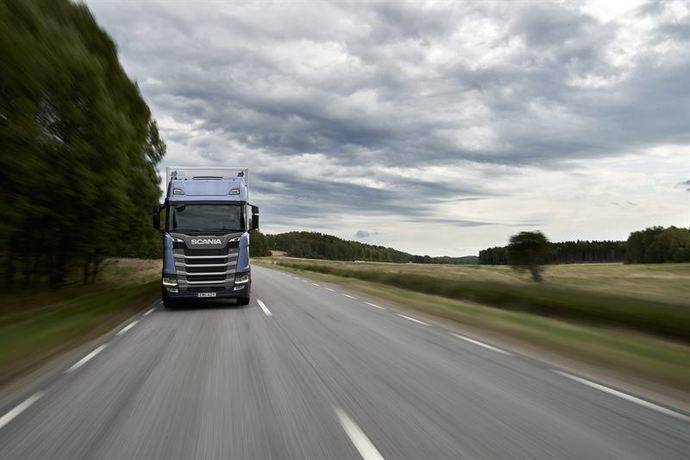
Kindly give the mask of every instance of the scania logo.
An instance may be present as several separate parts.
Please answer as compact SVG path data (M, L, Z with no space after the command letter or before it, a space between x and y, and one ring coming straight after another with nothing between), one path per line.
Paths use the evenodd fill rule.
M221 239L215 238L201 238L197 239L191 239L190 242L193 245L199 245L218 244L222 244L222 243Z

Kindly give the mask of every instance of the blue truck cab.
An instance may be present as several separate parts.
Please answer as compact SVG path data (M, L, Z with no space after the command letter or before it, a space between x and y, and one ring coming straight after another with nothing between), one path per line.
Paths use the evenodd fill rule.
M167 172L167 182L165 202L153 208L153 227L162 231L163 242L162 299L167 309L182 303L205 298L235 298L240 306L250 303L251 273L249 258L249 230L259 228L259 208L248 203L248 170L244 168L222 168L168 167ZM161 216L164 221L161 230Z

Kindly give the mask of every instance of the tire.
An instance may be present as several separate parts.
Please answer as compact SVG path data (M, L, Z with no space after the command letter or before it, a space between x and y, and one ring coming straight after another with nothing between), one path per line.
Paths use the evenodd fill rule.
M178 304L177 302L169 299L164 299L163 301L163 305L165 309L169 310L173 310L177 308Z
M248 297L239 297L241 298L237 298L237 305L248 305L250 301L250 298Z
M177 306L177 302L169 298L168 297L164 291L162 293L161 299L162 297L162 303L165 309L170 310L175 309Z

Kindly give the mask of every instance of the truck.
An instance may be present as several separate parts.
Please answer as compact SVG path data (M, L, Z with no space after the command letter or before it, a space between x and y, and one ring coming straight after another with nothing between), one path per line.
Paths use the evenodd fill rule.
M162 281L162 300L165 307L170 308L200 299L221 298L235 299L240 306L250 303L251 281L251 270L249 258L250 230L259 228L259 207L249 204L248 189L248 168L225 168L179 167L173 166L166 169L166 191L164 203L153 207L153 227L162 232L163 256Z

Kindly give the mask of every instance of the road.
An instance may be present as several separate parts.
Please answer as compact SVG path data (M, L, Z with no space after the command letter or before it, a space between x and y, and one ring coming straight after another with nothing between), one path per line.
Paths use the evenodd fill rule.
M0 412L0 458L43 458L237 458L382 458L687 458L690 453L690 420L684 415L570 374L564 374L507 350L464 336L329 285L322 285L282 272L256 266L253 270L253 300L246 308L212 302L201 308L168 311L159 306L107 336L48 383L22 396Z

